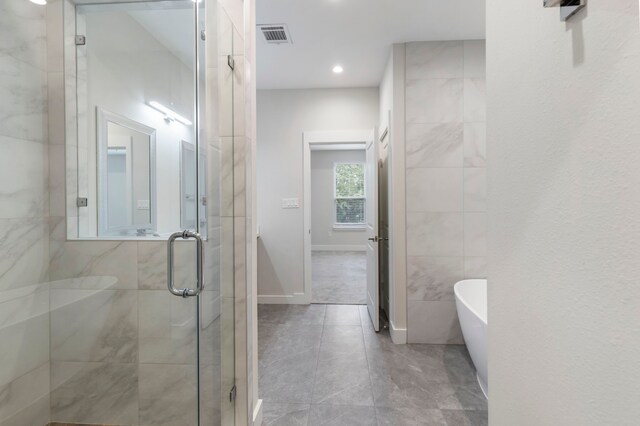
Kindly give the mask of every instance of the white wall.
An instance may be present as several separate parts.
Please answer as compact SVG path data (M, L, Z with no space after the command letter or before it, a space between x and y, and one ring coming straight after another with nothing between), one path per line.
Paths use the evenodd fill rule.
M515 2L511 0L487 1L488 32L487 71L489 164L489 357L490 419L493 426L600 425L636 425L640 416L639 392L640 374L640 171L640 36L637 0L593 0L568 23L560 22L558 9L543 9L541 2Z
M356 248L365 251L367 238L365 230L334 230L335 218L334 185L334 164L345 162L364 163L366 159L364 150L323 150L311 152L311 210L312 250L333 249L338 250L342 249L349 250Z
M296 198L303 199L302 136L305 131L368 129L376 127L378 119L378 88L354 89L281 90L267 91L258 91L257 100L257 173L258 221L260 228L260 238L258 246L258 294L275 296L290 295L303 292L303 209L281 209L282 198Z

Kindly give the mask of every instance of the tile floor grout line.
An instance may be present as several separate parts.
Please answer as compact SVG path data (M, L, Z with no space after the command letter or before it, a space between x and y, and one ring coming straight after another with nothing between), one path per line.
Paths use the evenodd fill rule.
M364 328L363 319L361 313L360 307L358 305L357 309L359 318L360 318L361 335L365 357L367 364L367 371L368 375L373 406L373 412L376 425L378 424L376 403L376 399L374 393L374 389L373 382L371 376L371 366L369 362L369 356L367 352L367 347L366 342L364 336Z
M311 398L310 404L314 404L313 403L315 392L317 377L319 362L320 353L322 346L322 342L324 334L325 328L326 318L327 312L326 305L324 305L324 312L322 325L322 329L320 337L316 359L316 364L314 372L312 387ZM309 410L308 418L311 413L311 405L310 405Z

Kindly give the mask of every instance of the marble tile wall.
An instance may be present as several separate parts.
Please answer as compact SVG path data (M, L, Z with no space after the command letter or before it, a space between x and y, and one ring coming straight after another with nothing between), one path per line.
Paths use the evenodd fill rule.
M249 308L248 275L249 258L248 253L248 235L247 222L250 215L248 208L247 189L247 174L252 170L248 166L249 145L250 141L247 136L245 125L245 116L246 64L244 48L245 44L244 33L244 21L238 20L237 16L243 16L242 2L227 2L227 9L232 22L233 44L231 53L234 59L233 82L233 197L229 204L233 204L233 214L228 218L232 221L234 245L233 269L234 295L235 300L234 311L234 326L236 335L234 360L235 380L238 395L235 406L235 424L249 424L248 374L249 370L249 359L247 355L250 347L250 341L247 326L247 313Z
M454 301L453 285L463 278L484 278L486 274L486 174L485 41L468 41L416 42L406 44L406 175L408 342L415 343L446 344L463 342Z
M236 341L241 341L240 347L236 347L237 357L241 370L235 374L241 396L238 401L236 424L261 424L261 415L255 411L260 406L258 389L257 322L257 230L256 187L256 104L255 57L256 23L255 0L242 0L242 26L238 27L242 43L238 44L234 43L234 55L242 55L238 89L238 93L234 92L234 111L235 131L242 137L243 151L243 177L242 185L244 192L240 202L244 202L244 218L239 226L243 227L242 243L245 253L236 264L236 268L243 267L245 276L235 284L241 288L238 292L244 299L244 304L236 297L236 304L238 311L236 315Z
M252 322L254 301L252 292L255 281L255 270L252 266L256 243L255 238L253 194L255 146L255 124L252 113L255 94L255 86L252 79L253 71L253 38L246 35L255 25L251 24L250 11L255 3L251 0L225 0L219 2L218 19L220 30L220 39L217 52L208 51L208 70L217 74L220 101L219 124L220 133L210 140L209 147L221 154L221 207L220 216L223 247L234 246L233 250L222 253L221 273L222 277L223 342L222 346L223 396L234 384L238 392L234 408L223 404L222 419L224 424L251 424L255 399L252 368L253 336ZM234 333L224 333L224 329L233 327L235 331L235 341L226 341ZM227 64L229 55L233 57L234 67L232 71ZM234 105L232 109L224 109L230 102ZM231 324L229 314L234 320Z
M75 228L67 226L68 210L65 199L74 199L75 135L65 133L66 109L64 83L64 46L71 47L70 38L63 35L64 22L72 23L70 14L63 12L66 0L50 0L45 8L23 0L6 0L0 6L0 116L0 281L0 339L12 349L0 351L0 425L46 424L50 421L95 424L184 425L195 424L196 326L201 328L201 417L209 424L233 424L235 413L226 393L234 385L236 357L234 326L246 330L247 300L247 205L247 152L251 152L251 141L244 135L245 67L242 42L234 48L233 36L241 42L243 31L228 23L227 32L209 32L207 37L210 59L206 66L207 94L205 137L208 153L208 235L205 266L206 291L201 298L201 321L197 325L195 300L176 299L166 291L166 243L147 241L77 241ZM192 243L177 244L177 283L193 282ZM225 11L214 1L207 2L207 24L218 28L218 18ZM233 54L238 64L235 73L226 71L226 54ZM245 384L251 357L244 357ZM240 297L240 309L236 309L236 292ZM239 106L231 115L233 100Z
M49 193L48 159L50 148L48 135L47 50L47 9L21 0L5 0L0 3L0 112L0 343L0 425L46 424L49 417L49 292L47 283L49 279Z

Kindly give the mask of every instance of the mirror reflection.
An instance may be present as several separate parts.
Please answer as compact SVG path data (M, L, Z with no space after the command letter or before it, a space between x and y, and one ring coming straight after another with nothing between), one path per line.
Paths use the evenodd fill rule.
M128 235L134 232L139 235L156 232L156 190L155 129L103 110L98 110L99 184L99 235L106 236Z
M197 193L205 194L205 179L200 179L200 189L196 180L197 160L206 165L205 152L196 157L195 81L196 69L194 11L194 2L182 0L125 3L79 4L75 7L75 28L67 28L68 33L83 36L75 41L75 55L67 55L67 60L75 60L76 75L67 76L67 84L75 86L77 133L77 196L78 236L92 238L163 238L179 229L197 230L198 212L204 224L206 199Z

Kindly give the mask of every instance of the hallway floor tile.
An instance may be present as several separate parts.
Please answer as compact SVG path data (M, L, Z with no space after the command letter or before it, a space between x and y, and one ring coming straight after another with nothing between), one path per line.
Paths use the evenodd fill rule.
M366 304L366 252L355 252L313 251L312 256L312 303L361 304Z
M303 426L326 425L344 426L371 425L408 425L487 426L487 403L476 381L474 369L465 347L454 345L394 345L387 330L375 334L365 306L358 305L259 305L258 313L259 333L259 377L260 395L264 402L263 426L299 425Z

